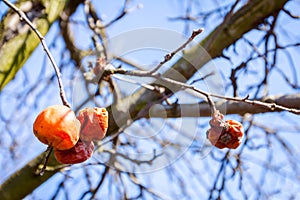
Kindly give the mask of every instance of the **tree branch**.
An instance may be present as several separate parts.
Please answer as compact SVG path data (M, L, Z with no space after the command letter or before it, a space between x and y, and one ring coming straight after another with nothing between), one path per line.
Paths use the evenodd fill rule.
M207 117L211 116L211 109L209 103L200 103L196 104L182 104L162 105L155 107L155 106L151 108L151 116L148 115L143 117L150 118L148 117L155 118L159 118L164 117L168 118L191 117ZM271 112L280 112L284 110L278 108L272 109L268 109L268 107L263 107L251 104L241 101L234 101L230 100L228 101L224 100L215 103L217 107L224 108L225 114L238 114L243 115L247 113L253 114ZM289 95L284 95L268 96L262 99L253 100L251 101L256 101L267 104L274 105L272 104L283 106L289 108L298 109L298 114L300 114L299 109L300 111L300 94L293 94Z

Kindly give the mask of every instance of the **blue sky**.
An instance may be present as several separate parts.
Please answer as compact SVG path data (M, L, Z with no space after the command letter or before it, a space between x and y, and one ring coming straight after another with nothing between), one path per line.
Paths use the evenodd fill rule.
M160 28L176 32L181 35L188 37L188 33L186 33L184 23L179 21L171 22L167 17L175 17L184 14L186 4L181 1L175 0L163 0L158 2L142 0L140 1L132 1L128 8L135 8L139 3L141 8L135 10L107 29L108 38L115 38L128 32L136 29L153 28ZM40 144L31 133L31 125L35 117L40 110L48 105L60 103L56 82L47 89L47 95L41 97L38 104L27 119L20 115L16 117L18 121L18 127L9 125L14 135L20 132L19 145L17 152L18 158L16 162L7 163L6 167L4 165L7 161L5 157L0 157L1 166L4 166L0 173L0 182L4 180L8 174L13 173L12 169L20 167L44 150L45 146ZM16 79L9 84L3 91L0 104L1 112L5 112L7 116L15 114L12 108L18 104L18 95L15 95L14 91L20 89L27 91L35 82L42 69L42 62L46 63L41 79L41 88L48 83L43 82L54 71L47 60L41 46L39 46L24 66L24 69L17 74ZM119 10L123 5L123 1L115 1L112 3L106 0L95 1L95 7L100 10L104 23L108 22L119 14ZM228 72L233 66L237 66L242 60L243 55L246 55L249 49L245 48L245 43L241 42L236 46L241 55L233 56L234 60L234 64L222 59L217 59L212 63L219 68L221 73L228 77ZM299 31L300 24L292 22L285 17L280 19L279 23L284 25L283 27L279 26L278 29L284 29L289 30L289 35L280 35L279 40L281 44L290 43L294 40L299 41ZM130 56L138 62L145 64L149 64L157 62L161 60L165 54L164 50L157 50L150 49L145 57L142 51L130 52ZM294 93L295 91L286 86L285 82L275 70L270 78L270 94ZM299 121L299 117L289 115L281 114L275 116L270 114L256 116L257 122L266 121L271 124L277 125L288 126L284 119L288 117L292 118L295 124ZM55 190L57 181L64 177L59 175L49 181L35 191L36 197L48 191L51 195ZM92 35L82 28L77 28L74 29L76 42L81 47L88 47L87 40ZM198 4L192 9L193 14L200 10L204 11L211 10L213 3L222 1L215 1L205 0ZM197 37L196 42L202 39L223 19L219 16L215 16L214 19L210 20L205 32ZM295 152L299 154L299 148L297 144L299 137L293 133L292 129L287 129L287 132L280 132L281 136L289 135L290 142L296 148ZM290 67L286 67L287 59L283 53L280 52L277 65L289 75L293 73ZM51 48L51 51L58 63L60 62L61 49L64 48L60 38L56 43L56 48ZM55 23L45 38L48 44L58 36L58 25ZM289 51L293 56L297 74L300 78L300 71L297 65L299 61L299 47ZM4 135L4 140L8 142L3 144L5 148L1 147L0 151L3 156L8 153L7 149L12 141L8 135ZM296 2L291 7L289 2L286 7L294 13L299 13L300 4ZM76 20L85 21L83 14L83 7L80 7L73 19ZM77 188L84 187L80 183L80 176L75 175L83 172L79 170L72 173L76 177L73 184L78 183ZM250 39L262 36L255 31L245 35L245 37ZM250 68L254 70L263 63L260 61L251 63ZM22 153L24 140L27 146L26 148L26 157ZM68 98L74 102L72 91L68 91ZM0 15L3 14L3 8L5 7L1 1L0 6ZM194 28L201 28L197 25L192 23L190 26L190 31ZM25 99L28 104L36 100L29 97ZM0 122L0 130L5 130L5 123ZM27 74L30 78L24 86L25 74ZM166 187L165 182L166 176L161 183L161 188ZM234 55L232 47L226 53ZM69 76L63 76L67 86ZM268 152L260 151L262 157L266 156ZM263 74L254 74L253 80ZM209 175L206 175L204 181L209 181ZM150 178L152 174L147 174L144 179ZM256 130L257 137L260 137L260 131ZM281 156L278 161L285 160L284 156ZM156 172L156 176L163 176L160 172ZM27 111L26 108L19 111L22 113ZM147 40L154 40L149 35ZM66 69L65 73L73 73ZM245 86L252 81L245 82ZM247 168L251 168L251 164L248 164ZM284 186L286 187L292 183L288 183ZM33 95L37 93L42 89L36 91ZM260 50L264 49L260 46ZM241 87L243 90L243 82ZM202 162L199 158L198 162Z

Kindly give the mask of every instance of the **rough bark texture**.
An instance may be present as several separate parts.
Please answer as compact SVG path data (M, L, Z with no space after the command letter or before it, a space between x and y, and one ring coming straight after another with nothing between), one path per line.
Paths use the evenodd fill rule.
M185 81L191 77L194 73L210 60L210 58L200 47L204 47L211 57L214 58L221 55L223 50L231 45L241 37L245 33L254 28L267 17L278 11L283 7L287 0L253 0L239 10L221 24L208 36L200 44L201 46L197 46L186 52L185 53L185 57L179 60L172 68L172 69L166 72L165 76L178 80ZM149 90L141 89L131 96L122 100L118 101L118 103L109 107L108 109L110 116L108 135L116 133L120 126L125 125L128 121L129 117L134 119L138 114L147 104L160 100L161 96L152 92L149 92ZM57 172L58 171L49 171L42 177L35 177L33 173L36 166L40 159L35 159L21 169L8 179L5 183L0 186L0 199L20 199L30 193L37 187ZM18 49L13 48L9 50L11 51L15 49L18 53L22 48L22 44ZM10 70L10 77L15 74L16 70ZM184 78L177 76L176 78L176 72L184 76ZM23 56L18 63L24 62ZM1 81L1 87L2 89L5 82ZM17 195L19 188L23 192ZM30 49L24 49L24 54L28 51ZM19 69L21 65L17 65L16 69ZM4 80L1 74L0 80ZM6 68L8 71L10 68ZM5 80L9 80L7 77Z

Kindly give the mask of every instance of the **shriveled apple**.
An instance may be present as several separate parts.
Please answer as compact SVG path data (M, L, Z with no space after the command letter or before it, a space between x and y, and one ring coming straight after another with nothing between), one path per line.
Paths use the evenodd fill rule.
M76 144L79 139L80 129L80 123L77 119L75 114L69 107L62 105L54 105L48 107L41 112L37 117L33 125L33 131L35 135L41 142L54 148L60 150L64 150L72 148Z

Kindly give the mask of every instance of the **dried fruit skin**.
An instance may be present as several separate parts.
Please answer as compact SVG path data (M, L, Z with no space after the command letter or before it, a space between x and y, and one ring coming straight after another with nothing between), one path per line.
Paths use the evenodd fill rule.
M75 114L69 107L62 105L54 105L48 107L41 112L37 117L33 125L33 131L36 137L43 143L51 146L56 149L63 150L70 149L76 144L79 139L80 127L80 123L77 119Z
M231 135L232 139L227 143L227 147L235 149L236 148L241 144L244 133L244 129L241 123L238 122L234 120L226 120L226 123L229 124L229 129L228 127L227 133Z
M222 133L222 129L218 130L220 129L216 130L215 128L212 128L207 131L207 137L208 139L211 143L212 144L218 148L222 149L226 147L226 145L218 139L220 138Z
M207 137L212 144L218 148L222 149L226 147L227 148L235 149L241 144L244 133L243 125L239 122L234 120L229 120L223 121L224 116L218 112L218 113L214 115L213 119L211 120L210 121L211 128L207 131Z
M81 124L80 139L84 140L85 141L98 141L102 139L105 135L108 127L108 113L105 108L100 108L97 107L93 108L86 108L80 111L78 117L77 117Z
M59 150L55 149L54 152L55 157L58 162L65 164L75 164L80 163L85 161L92 156L94 149L94 144L92 141L88 142L84 142L80 140L79 140L73 148L66 150Z

